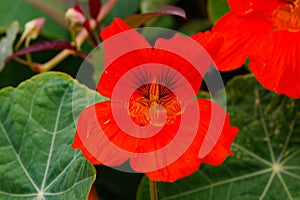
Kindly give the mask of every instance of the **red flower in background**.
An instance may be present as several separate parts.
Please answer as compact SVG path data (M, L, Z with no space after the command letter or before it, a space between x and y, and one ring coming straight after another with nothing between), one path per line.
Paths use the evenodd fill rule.
M219 32L223 33L225 42L218 55L215 60L217 65L220 70L225 71L235 69L241 66L249 56L250 60L249 68L261 84L265 87L278 93L286 95L295 98L300 97L300 4L300 0L227 0L231 9L231 11L226 14L217 22L213 28L213 32Z
M105 57L105 69L96 88L104 96L111 100L97 103L86 108L79 116L75 139L72 147L80 149L88 160L94 164L102 164L110 166L117 166L129 159L131 167L135 171L144 173L153 181L166 181L170 182L189 175L196 171L202 163L217 165L221 164L227 156L231 155L230 146L238 132L237 128L230 126L228 116L222 108L213 102L204 99L192 100L198 92L202 80L202 76L211 64L211 60L207 59L208 54L200 48L197 42L201 42L211 55L216 55L219 48L223 42L222 38L213 35L209 32L193 36L194 40L177 34L170 39L158 38L153 47L138 33L119 19L115 19L113 23L100 33L104 41ZM214 42L213 46L207 42Z

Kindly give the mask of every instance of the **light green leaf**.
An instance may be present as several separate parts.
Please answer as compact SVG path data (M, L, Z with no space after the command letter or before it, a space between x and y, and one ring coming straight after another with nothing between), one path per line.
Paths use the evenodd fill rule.
M79 200L86 199L92 183L95 178L95 171L92 165L82 156L80 151L71 148L75 132L75 122L80 112L88 105L93 103L95 99L100 100L99 96L95 93L63 73L48 72L34 77L22 83L16 88L6 88L0 91L0 100L1 104L0 111L0 189L0 199L66 199L64 200L77 199Z
M20 31L23 31L25 23L35 18L42 17L46 18L45 24L42 30L41 35L50 39L69 39L69 31L65 28L59 24L46 14L25 1L26 0L15 0L11 1L7 0L2 0L0 3L0 12L2 17L0 19L0 31L4 31L7 26L13 21L17 20L20 24ZM54 4L56 11L63 9L59 6L62 4ZM64 22L64 15L58 15L63 17L62 19ZM39 2L41 2L45 4L44 0ZM48 11L51 10L48 6ZM57 14L54 15L58 16Z
M190 176L173 183L158 183L158 191L160 200L176 199L181 200L214 199L212 200L247 200L260 199L264 200L279 199L300 199L300 147L300 100L294 100L274 93L266 90L260 86L253 76L249 75L236 78L227 85L228 111L230 114L232 124L240 128L240 132L232 146L234 156L227 159L225 163L217 167L207 165L203 164L197 172ZM148 182L145 178L142 182L138 194L138 199L143 200L149 199L149 191Z
M208 12L209 16L213 23L214 23L227 12L229 11L229 8L226 0L208 0Z
M18 34L19 27L19 23L16 21L15 21L10 24L11 25L7 28L6 32L6 36L1 39L0 44L0 72L1 72L4 66L4 63L5 59L13 53L13 44L16 38L17 32Z

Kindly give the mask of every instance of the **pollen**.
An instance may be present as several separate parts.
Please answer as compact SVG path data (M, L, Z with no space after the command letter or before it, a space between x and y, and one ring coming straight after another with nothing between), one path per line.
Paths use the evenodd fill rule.
M285 4L284 4L278 8L273 12L272 20L274 25L274 30L286 30L292 32L296 32L300 31L300 0L284 0Z

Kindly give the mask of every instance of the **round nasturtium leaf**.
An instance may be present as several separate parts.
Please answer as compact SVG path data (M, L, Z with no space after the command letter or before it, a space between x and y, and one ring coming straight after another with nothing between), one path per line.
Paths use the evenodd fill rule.
M240 128L240 132L232 146L234 156L229 158L221 165L216 167L203 164L197 172L190 176L173 183L158 183L158 194L160 200L177 200L206 199L221 200L225 199L236 200L248 200L259 199L263 200L280 199L300 199L300 101L276 94L265 89L258 83L252 75L239 76L228 83L226 89L228 100L227 106L231 119L232 125L236 126ZM137 196L139 200L149 199L149 190L148 181L145 177L139 188Z
M94 167L85 160L80 151L71 148L75 132L76 119L85 106L92 104L96 97L96 93L75 81L70 77L62 73L50 72L35 76L31 79L24 82L16 88L9 87L0 91L0 100L1 104L0 109L0 199L63 199L67 200L74 199L82 200L87 198L90 189L95 177L95 172Z

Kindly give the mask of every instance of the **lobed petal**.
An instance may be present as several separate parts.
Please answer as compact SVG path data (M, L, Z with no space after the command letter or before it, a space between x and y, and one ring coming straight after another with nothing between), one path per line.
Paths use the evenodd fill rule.
M215 116L212 117L209 125L207 121L201 121L203 127L209 127L207 132L205 136L204 142L202 144L199 155L201 159L201 162L212 165L218 165L222 164L225 160L227 156L233 156L232 152L230 151L230 147L232 143L237 135L239 131L238 127L230 126L230 120L228 115L223 108L216 104L212 102L211 103L206 100L202 100L201 103L202 108L206 108L209 113L214 113Z
M106 40L113 36L114 36L125 31L132 30L132 28L125 23L122 19L118 18L114 18L113 22L108 26L101 31L100 35L103 40Z
M82 150L83 153L90 162L94 164L104 164L109 166L113 166L121 164L134 153L145 153L155 151L167 145L174 137L180 123L180 117L177 118L175 124L167 124L161 128L153 127L143 127L136 124L129 118L127 108L123 104L107 101L105 102L101 102L88 107L80 114L74 141L72 147ZM113 162L112 158L117 159ZM126 114L128 118L124 118Z
M114 144L107 138L106 133L108 133L111 135L121 137L123 133L115 126L110 126L110 122L112 118L109 111L110 106L110 102L106 101L92 105L83 110L78 119L75 138L72 147L75 148L80 149L85 157L93 164L104 164L110 166L116 166L121 164L125 162L131 155L129 151L124 151ZM132 148L128 150L134 150L136 146L135 144L126 143Z
M177 180L177 179L185 177L197 171L201 163L205 163L213 165L219 165L225 160L227 156L232 156L232 153L230 151L230 147L232 143L238 132L238 128L230 126L229 118L224 109L223 109L218 105L210 101L202 99L198 99L198 103L200 111L200 118L198 126L196 135L189 147L178 159L169 165L161 169L156 170L151 172L146 172L146 175L152 180L157 181L161 181L172 182ZM199 151L203 146L208 134L216 138L209 138L213 140L211 144L215 144L209 153L203 158L199 158ZM181 126L190 127L188 124L181 124ZM221 115L223 119L224 120L219 120ZM189 134L189 131L186 131L186 134ZM216 116L212 116L213 112ZM192 110L187 112L193 112ZM224 122L221 125L220 122ZM170 156L169 154L164 156ZM164 159L162 158L156 158L159 159Z
M160 83L163 84L175 93L174 89L179 92L176 93L188 99L193 97L198 93L202 78L195 66L194 66L184 58L174 53L159 49L139 49L128 53L121 56L109 65L101 76L97 89L101 94L112 99L113 93L117 93L118 99L119 101L121 99L125 101L130 99L126 98L142 85L153 82L154 79ZM189 85L192 89L186 89Z
M229 12L219 19L211 31L221 33L224 37L224 44L214 60L218 69L222 71L227 71L231 70L236 69L242 66L245 62L253 48L255 48L258 44L258 40L271 31L272 31L273 25L268 19L265 13L260 13L256 14L246 17L240 17L236 16L233 12Z
M210 31L203 32L205 33L200 32L191 36L191 38L198 42L199 44L203 46L204 49L208 52L212 59L214 59L218 53L224 42L224 38L223 38L222 34L218 33L217 32L213 33Z
M100 35L104 41L100 47L100 48L104 48L104 70L109 66L116 60L123 55L136 50L148 48L152 48L145 38L136 31L126 24L123 20L119 18L115 18L113 22L100 33ZM102 87L98 85L101 83L99 81L97 88L100 93L104 96L108 97L112 91L111 87L104 89L98 89ZM137 61L139 65L139 59L140 55L135 55L131 54L131 58L136 60L128 60L128 62L133 62ZM126 69L127 62L123 63L118 63L121 65L116 69ZM107 85L106 83L101 86ZM117 79L112 79L115 80Z
M230 8L234 13L238 15L245 16L258 12L265 12L272 11L284 3L284 1L276 0L227 0L228 3Z
M262 39L260 43L252 54L251 54L249 67L259 82L266 88L274 91L280 94L283 94L293 98L300 98L300 67L300 32L279 31L275 31Z

